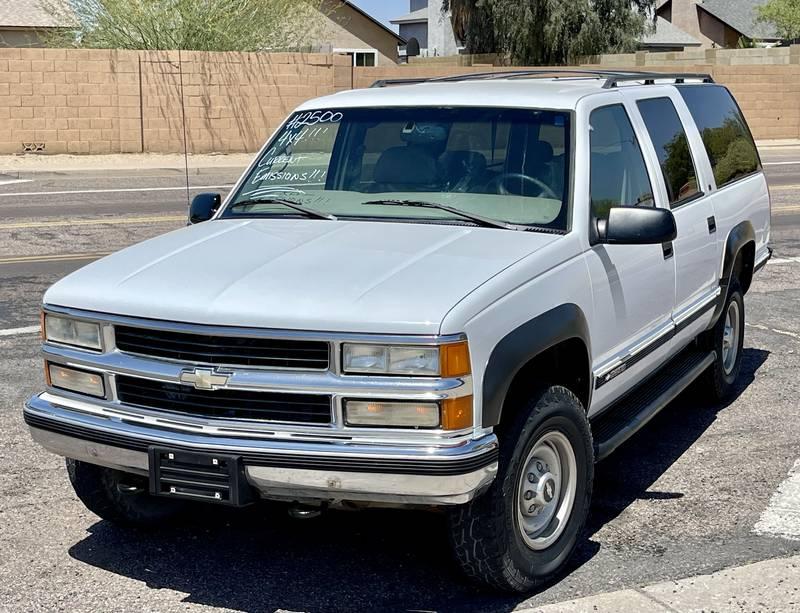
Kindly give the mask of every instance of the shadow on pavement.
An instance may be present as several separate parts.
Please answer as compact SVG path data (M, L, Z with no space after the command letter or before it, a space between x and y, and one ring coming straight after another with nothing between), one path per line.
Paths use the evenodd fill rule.
M143 582L153 589L166 588L187 594L185 601L244 611L273 611L281 609L300 611L510 611L527 597L494 594L472 585L463 578L450 555L444 516L433 513L383 510L356 512L333 512L313 520L290 520L281 505L264 505L255 509L231 510L208 507L190 524L177 529L149 532L122 529L101 521L89 528L89 535L68 550L73 558L99 568ZM632 440L596 468L595 496L587 530L589 537L639 498L669 499L683 496L676 492L648 492L649 487L703 434L724 406L697 405L698 390L691 387ZM746 348L736 397L753 381L756 370L765 362L770 352ZM600 546L588 538L581 543L565 574L579 568L596 554Z
M757 370L765 363L769 356L769 351L747 347L743 352L741 369L734 395L723 404L715 406L706 400L700 382L695 382L658 415L643 429L605 460L596 466L593 502L587 528L588 535L592 535L615 518L636 499L675 499L684 496L679 492L648 491L651 485L700 438L716 419L717 414L732 404L753 381Z

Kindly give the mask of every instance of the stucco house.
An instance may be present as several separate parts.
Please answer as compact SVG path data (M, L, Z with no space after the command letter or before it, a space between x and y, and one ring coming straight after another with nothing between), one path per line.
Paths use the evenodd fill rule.
M781 41L771 24L757 21L757 7L764 4L767 0L660 0L656 6L656 14L660 23L668 22L672 27L697 40L702 48L736 48L742 38L752 40L762 44L774 44Z
M371 66L389 63L393 64L399 61L398 47L406 43L405 39L348 0L323 0L321 10L326 20L319 39L305 41L305 45L315 50L348 54L352 57L354 66ZM45 31L65 26L43 8L42 0L0 0L0 46L11 47L41 46L45 44Z
M354 66L372 66L389 63L397 63L399 59L398 47L406 44L406 40L402 35L395 32L348 0L323 0L322 11L329 22L324 29L324 39L308 42L313 46L339 53L348 53L353 59Z
M41 0L0 0L0 47L27 47L43 45L43 35L49 30L57 29L63 26L43 8Z
M413 47L412 40L418 43L421 56L443 56L456 55L463 47L460 41L456 40L450 20L442 11L442 0L410 0L410 12L389 21L398 26L400 36L410 43L409 47Z

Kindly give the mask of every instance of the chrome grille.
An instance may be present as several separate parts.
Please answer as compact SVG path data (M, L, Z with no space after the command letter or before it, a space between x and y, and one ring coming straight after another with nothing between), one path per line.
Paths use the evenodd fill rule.
M116 379L118 398L122 404L195 416L216 418L298 423L326 424L331 422L331 395L316 394L257 392L225 389L217 390L199 390L189 386L118 375Z
M203 364L311 370L326 370L329 366L329 345L326 341L281 339L201 334L148 329L128 326L116 325L115 330L116 346L122 352Z

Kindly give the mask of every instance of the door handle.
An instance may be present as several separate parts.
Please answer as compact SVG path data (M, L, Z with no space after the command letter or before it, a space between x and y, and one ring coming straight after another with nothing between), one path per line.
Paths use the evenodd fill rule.
M707 219L709 234L712 234L716 232L716 223L714 215L707 218Z
M674 256L674 251L672 242L662 243L662 248L664 260L668 260Z

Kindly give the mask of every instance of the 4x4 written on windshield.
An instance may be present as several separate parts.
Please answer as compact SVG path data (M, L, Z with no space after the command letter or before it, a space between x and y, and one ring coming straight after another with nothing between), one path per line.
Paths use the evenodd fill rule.
M268 197L289 197L298 203L313 197L313 206L322 212L341 217L384 217L433 220L457 217L451 209L504 224L509 224L566 231L569 217L568 182L570 160L570 116L566 112L523 109L483 108L367 108L298 112L278 131L232 202ZM364 201L424 201L443 206L414 211L387 210L376 205L365 211ZM259 207L249 207L248 214L259 213Z

